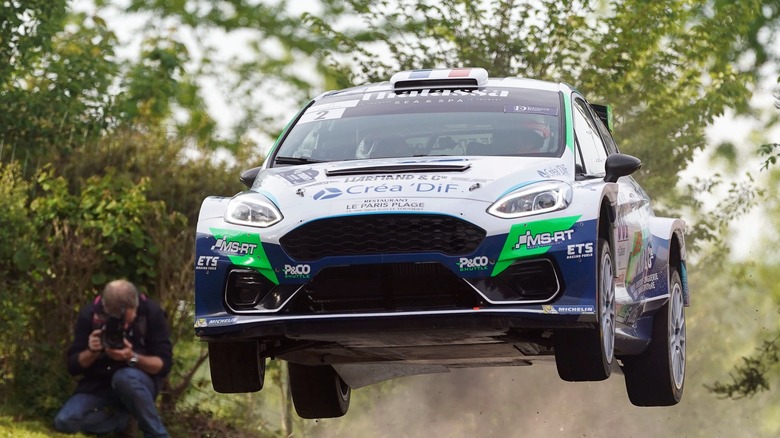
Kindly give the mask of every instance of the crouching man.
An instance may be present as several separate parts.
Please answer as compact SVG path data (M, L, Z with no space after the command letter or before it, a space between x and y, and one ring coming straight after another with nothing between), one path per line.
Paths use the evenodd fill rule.
M104 434L124 431L131 416L135 418L145 437L168 437L154 400L160 389L162 380L170 372L172 360L172 346L165 314L159 305L137 291L133 284L125 280L115 280L106 285L101 295L81 309L76 320L73 341L67 352L67 367L72 375L81 376L75 391L55 417L54 426L57 431L68 433Z

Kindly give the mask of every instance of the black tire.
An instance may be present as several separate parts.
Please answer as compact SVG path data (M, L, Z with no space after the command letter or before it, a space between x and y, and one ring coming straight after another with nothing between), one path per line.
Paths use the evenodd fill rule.
M652 339L646 350L641 354L622 358L628 396L633 405L640 406L671 406L679 403L682 397L685 380L686 356L686 329L682 290L682 284L679 273L675 270L671 275L669 300L656 314L653 321Z
M311 366L288 362L290 386L293 401L296 411L300 417L305 419L334 418L345 415L349 407L351 395L351 389L340 377L331 365Z
M221 393L244 393L260 391L263 387L265 370L265 359L260 357L261 349L257 341L242 341L240 342L209 342L209 361L212 384L215 391Z
M614 359L615 327L615 287L614 278L615 268L609 243L603 239L599 239L598 245L597 282L597 300L598 323L596 328L564 331L559 331L554 334L554 348L557 368L560 378L566 381L599 381L607 379L611 374L611 370Z

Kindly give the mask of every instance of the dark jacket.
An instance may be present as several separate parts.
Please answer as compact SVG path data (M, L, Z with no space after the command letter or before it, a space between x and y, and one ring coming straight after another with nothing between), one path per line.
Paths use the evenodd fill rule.
M102 307L99 298L81 309L76 320L74 332L74 339L67 352L68 371L73 375L84 375L77 383L76 392L86 393L109 389L113 372L128 365L124 362L111 360L104 352L89 368L83 369L78 362L79 353L88 348L89 335L94 329L101 328L103 315ZM165 313L157 303L141 294L136 318L128 334L128 340L132 343L134 352L144 355L151 355L160 357L163 362L163 368L157 374L152 376L158 393L161 387L162 380L170 371L172 363L172 345L170 341L170 334Z

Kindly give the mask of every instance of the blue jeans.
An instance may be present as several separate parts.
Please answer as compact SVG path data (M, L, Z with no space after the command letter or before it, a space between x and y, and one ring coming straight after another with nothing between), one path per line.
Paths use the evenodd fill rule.
M136 368L123 368L116 371L112 377L110 390L92 393L76 393L71 396L55 417L54 426L57 431L67 433L105 434L122 431L126 427L130 414L137 419L139 428L143 432L145 437L167 437L168 435L155 405L155 383L148 374Z

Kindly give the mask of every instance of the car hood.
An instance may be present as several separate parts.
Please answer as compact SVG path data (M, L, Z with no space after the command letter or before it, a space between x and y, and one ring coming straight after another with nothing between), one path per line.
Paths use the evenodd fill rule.
M265 195L281 209L306 203L319 203L330 200L355 200L396 198L411 199L427 198L450 199L466 199L492 203L508 192L538 181L551 180L574 181L573 167L560 158L540 157L485 157L443 158L423 157L416 158L377 159L321 163L264 169L258 175L251 190Z

